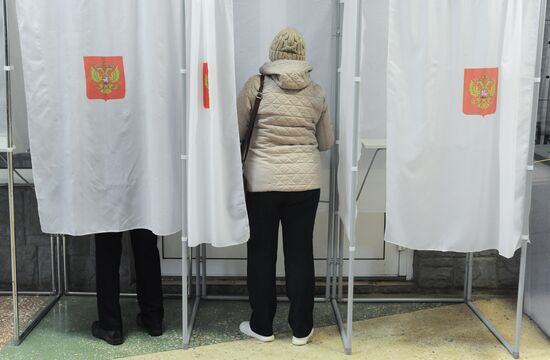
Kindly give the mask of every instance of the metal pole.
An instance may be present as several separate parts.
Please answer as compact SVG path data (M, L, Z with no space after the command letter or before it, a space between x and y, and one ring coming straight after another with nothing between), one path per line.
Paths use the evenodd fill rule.
M354 81L354 109L352 133L353 134L352 147L352 168L344 170L350 171L351 177L349 193L347 194L348 198L349 212L349 244L348 277L348 292L347 296L348 300L347 309L347 326L345 346L346 354L351 355L352 351L353 327L353 310L354 288L354 269L356 234L356 215L357 211L356 200L357 174L359 153L358 144L359 105L360 93L360 84L361 66L360 61L361 57L362 23L362 1L358 0L356 12L356 31L355 58Z
M346 332L347 336L345 347L346 354L351 355L352 351L353 322L354 288L354 282L355 246L350 245L349 252L350 252L348 264L348 287L347 300L348 298L347 307L347 328Z
M187 292L189 297L192 292L192 287L191 280L190 280L193 276L193 265L192 267L193 261L193 253L192 255L193 250L192 248L188 248L188 288Z
M189 338L188 329L188 277L187 254L188 250L187 241L183 235L183 229L182 232L182 296L182 335L183 343L182 345L183 349L188 349L189 343L184 340Z
M338 256L338 292L337 299L340 300L343 298L343 279L344 257L344 241L342 227L342 223L343 222L339 221L338 232L338 243L339 247Z
M330 275L331 279L330 289L331 295L330 294L331 299L336 299L336 284L338 275L337 273L338 269L337 265L338 253L338 242L336 241L336 237L335 235L332 241L332 252L331 256L332 262L331 271ZM336 213L334 216L334 229L336 235L340 221Z
M60 235L56 233L56 237L57 257L57 264L56 262L57 268L57 279L59 286L59 291L64 294L65 290L62 285L61 274L61 252L60 239Z
M512 354L516 359L519 358L519 350L521 333L523 310L524 299L525 281L526 265L527 249L527 241L523 241L521 248L521 256L519 278L516 309L515 328L514 346Z
M378 297L374 298L354 298L352 302L355 303L447 303L451 304L464 303L464 298L460 297L447 297L437 298L433 297L424 298L420 297L416 298L401 298L397 297L393 298ZM349 302L349 299L342 299L341 302Z
M196 271L195 278L195 291L196 297L201 297L201 278L202 280L201 273L201 260L202 256L201 247L199 244L196 248L195 270Z
M529 240L530 220L530 212L532 196L532 186L534 167L534 157L535 145L536 127L538 115L538 101L540 89L543 48L547 0L540 0L538 37L536 61L534 76L534 85L532 103L531 133L528 156L529 155L526 173L526 187L523 228L523 234L521 246L521 256L517 300L516 317L514 346L512 354L515 358L519 358L519 352L523 311L527 254L527 245Z
M189 258L190 253L188 245L188 224L187 211L188 205L187 198L188 184L187 180L188 170L188 143L187 139L188 133L187 104L187 79L188 81L186 66L186 25L187 15L185 11L185 1L183 1L183 24L182 31L183 35L182 58L182 68L180 71L181 75L184 76L183 85L183 97L184 107L183 105L184 115L182 121L182 129L181 133L182 141L181 152L182 196L182 204L181 208L182 214L182 233L181 237L182 255L182 345L183 349L188 349L189 345L190 334L188 310L190 289L189 284L190 265Z
M331 149L330 170L329 214L327 252L327 266L325 296L328 301L331 295L332 278L335 270L335 250L334 246L335 240L335 230L337 219L337 201L338 197L337 190L338 146L338 142ZM334 94L335 102L334 131L336 140L338 139L339 109L340 73L341 34L341 8L340 0L335 0L336 14L336 27L335 31L336 41L336 74L335 72L336 85Z
M346 332L339 308L338 307L338 303L336 299L331 299L331 301L330 301L333 312L335 315L337 325L341 338L344 348L346 348L346 339L347 337Z
M518 357L513 354L513 350L510 344L504 337L495 327L481 312L475 305L472 301L468 301L467 305L487 328L508 351L516 358Z
M57 294L53 291L17 291L18 295L38 296L48 296L55 295ZM13 292L11 291L0 291L0 295L13 296Z
M331 297L334 299L338 299L337 289L338 285L338 274L340 259L339 251L340 225L341 221L339 215L335 214L335 234L337 234L333 243L333 256L332 287L332 293Z
M65 235L61 235L62 237L62 243L63 263L63 284L64 284L63 288L63 292L65 293L70 290L69 289L68 283L67 262L66 239Z
M52 291L59 293L58 288L55 282L55 273L54 254L54 238L52 234L50 234L50 250L51 270L51 277Z
M56 298L49 299L47 303L43 305L41 309L28 324L19 336L17 345L21 344L21 343L32 331L49 312L55 305L61 297L61 294L59 294L54 297Z
M466 256L465 282L464 287L465 299L466 303L468 301L472 301L473 276L473 266L474 258L473 253L467 253Z
M208 295L206 296L201 296L201 300L214 301L248 301L249 297L245 295ZM286 296L277 296L277 302L290 302L289 298ZM326 302L326 299L323 297L315 297L314 302L318 303L322 302Z
M6 108L7 130L7 161L8 181L9 225L11 259L12 283L13 319L13 332L16 345L20 342L19 325L19 321L17 271L17 250L15 226L14 195L14 176L13 153L15 149L13 135L13 125L11 107L11 72L12 68L11 65L8 32L8 7L7 0L2 0L3 16L5 63L4 67L6 84Z
M207 282L206 267L207 256L206 253L206 244L202 244L201 246L202 248L201 255L201 287L202 295L203 297L207 295L207 285L206 280Z

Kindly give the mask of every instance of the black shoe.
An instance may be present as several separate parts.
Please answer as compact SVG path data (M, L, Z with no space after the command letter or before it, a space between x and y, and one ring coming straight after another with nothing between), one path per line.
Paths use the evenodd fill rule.
M122 331L118 330L106 330L100 327L99 321L95 321L92 325L92 335L97 338L103 340L111 345L121 345L124 341L122 334Z
M137 315L136 319L138 326L145 329L150 336L157 337L162 335L163 333L162 323L156 324L154 325L146 324L143 320L142 314L141 313Z

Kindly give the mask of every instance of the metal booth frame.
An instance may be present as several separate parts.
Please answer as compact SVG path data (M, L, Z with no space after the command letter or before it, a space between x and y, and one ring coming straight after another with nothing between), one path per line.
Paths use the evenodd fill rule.
M192 288L190 280L193 275L191 271L193 257L189 255L193 250L188 246L187 227L187 219L184 212L182 223L182 268L183 348L189 350L190 340L201 301L248 301L248 296L238 295L210 295L207 291L207 281L206 266L207 262L206 249L206 244L196 245L195 268L195 276L194 297L192 297ZM333 257L329 256L332 251L332 241L334 222L329 209L329 226L328 233L325 284L325 297L315 297L314 302L330 304L333 277L330 269L334 268ZM187 169L188 151L186 135L188 131L184 131L183 136L182 160L183 184L182 199L183 209L187 209ZM330 161L331 171L330 177L331 189L329 196L329 208L334 207L337 194L332 190L336 180L336 174L334 170L337 165L337 153L331 151ZM340 0L332 0L337 9L336 29L334 37L336 38L337 58L339 58L341 33L340 26ZM278 296L277 301L282 302L290 301L286 296ZM336 87L333 96L338 100L338 87ZM182 68L181 73L185 76L188 71ZM193 304L189 312L189 303L193 298ZM335 76L336 82L339 76ZM187 120L184 126L188 126ZM184 289L188 289L186 294Z
M1 296L12 296L13 322L13 343L18 346L48 313L62 296L62 290L60 260L60 245L59 236L50 235L51 284L51 291L18 291L17 266L17 244L15 224L15 208L14 193L15 183L14 176L15 172L13 160L15 148L13 133L12 104L11 101L11 73L15 68L11 65L10 48L10 44L8 36L9 23L8 6L8 0L2 0L4 63L3 69L5 74L6 108L7 142L5 148L0 148L0 152L5 152L6 156L8 180L7 184L8 188L8 205L11 273L11 291L0 291ZM19 295L38 296L52 296L22 329L19 317Z
M343 265L344 261L343 246L344 242L341 227L342 220L338 212L337 194L332 195L336 202L331 207L334 225L334 231L329 240L332 245L331 258L331 303L346 354L352 354L353 322L353 303L459 303L466 304L469 308L515 359L519 358L519 354L523 308L527 255L527 246L529 242L529 218L531 203L531 194L534 163L535 134L538 111L538 97L540 89L542 57L547 0L539 0L540 7L538 39L536 61L533 77L534 82L530 139L528 163L526 169L526 187L524 221L521 243L521 252L515 320L515 332L513 342L508 341L474 303L472 294L474 253L466 253L466 259L464 289L464 295L460 298L443 297L417 298L394 298L390 297L370 298L354 298L354 261L356 236L354 226L350 231L349 248L347 297L343 298ZM358 134L358 100L360 77L360 40L362 32L361 10L362 0L357 0L357 35L355 76L353 133ZM344 169L351 172L350 194L345 194L350 197L350 203L356 200L355 194L357 182L358 150L358 140L355 136L352 152L352 169ZM347 303L347 318L345 324L338 306L340 302ZM362 190L376 154L382 149L378 148L370 162L369 169L361 186ZM352 206L350 218L356 218L356 207ZM331 191L337 193L336 185L331 181ZM338 166L332 166L331 171L333 175L337 172ZM333 153L338 153L338 140ZM346 1L342 0L341 5Z

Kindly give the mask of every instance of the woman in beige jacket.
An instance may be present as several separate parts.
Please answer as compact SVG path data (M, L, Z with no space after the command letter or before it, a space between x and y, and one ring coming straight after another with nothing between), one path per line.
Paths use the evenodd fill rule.
M306 345L313 333L313 312L315 279L313 255L313 231L320 191L320 151L328 150L334 141L326 98L323 89L309 78L313 67L305 61L305 44L302 35L294 29L286 29L277 34L271 45L269 56L271 61L263 65L259 71L265 76L262 97L244 168L247 191L247 204L252 238L248 241L248 288L252 313L250 321L241 323L240 330L247 335L262 341L274 340L272 325L276 309L276 264L279 224L282 223L287 295L290 300L289 322L294 336L292 342L296 345ZM246 135L250 120L250 114L260 87L260 75L255 75L247 81L238 98L238 112L241 142Z

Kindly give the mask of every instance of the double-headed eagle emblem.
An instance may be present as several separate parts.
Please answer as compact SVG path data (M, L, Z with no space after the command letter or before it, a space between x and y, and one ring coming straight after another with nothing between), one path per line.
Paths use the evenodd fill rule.
M471 96L471 104L476 106L479 108L484 110L489 108L492 104L494 100L496 92L497 84L495 79L490 78L485 75L477 78L471 79L469 83L469 92Z
M109 94L118 89L118 83L120 79L120 71L118 66L107 64L103 64L99 65L92 65L90 68L90 73L92 81L95 83L95 86L98 91L105 95Z

